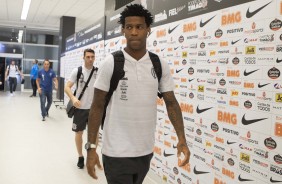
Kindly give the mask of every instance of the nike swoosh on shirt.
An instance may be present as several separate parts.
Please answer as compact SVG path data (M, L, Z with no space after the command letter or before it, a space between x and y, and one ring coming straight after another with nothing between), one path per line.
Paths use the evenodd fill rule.
M169 27L168 33L170 34L180 25L175 26L175 27L171 29Z
M275 183L277 183L282 182L282 181L274 180L273 180L271 176L270 181L270 182Z
M195 79L189 79L188 81L190 82L194 80Z
M281 63L282 62L282 58L280 61L277 57L276 63Z
M200 22L200 27L203 27L215 17L216 15L212 17L211 18L204 22L202 22L202 18Z
M260 69L258 69L248 72L245 70L244 72L244 76L247 76L259 70Z
M258 87L259 88L261 88L270 84L270 83L265 84L261 85L259 82Z
M232 40L231 44L233 45L237 43L237 42L241 40L240 38L239 40L235 41Z
M250 12L249 7L246 13L246 17L249 18L251 18L252 17L264 8L272 2L272 1L259 8L254 11Z
M248 181L255 181L250 179L245 179L241 178L240 174L238 177L238 180L243 182Z
M203 109L199 109L199 106L197 106L196 112L199 114L204 112L208 110L214 108L212 107Z
M242 124L244 125L248 125L264 120L269 118L264 118L256 119L246 120L245 117L245 113L244 116L242 118Z

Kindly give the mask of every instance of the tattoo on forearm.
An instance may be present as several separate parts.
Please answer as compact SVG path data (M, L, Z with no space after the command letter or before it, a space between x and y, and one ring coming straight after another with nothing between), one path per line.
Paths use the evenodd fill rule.
M177 101L175 97L173 92L167 92L163 94L164 99L166 104L168 115L170 120L173 125L178 136L178 138L182 138L185 139L184 128L183 120L181 110Z

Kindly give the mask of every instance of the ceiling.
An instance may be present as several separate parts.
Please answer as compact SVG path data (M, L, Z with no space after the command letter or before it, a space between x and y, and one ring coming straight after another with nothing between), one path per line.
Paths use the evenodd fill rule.
M59 32L60 21L60 17L67 16L76 17L76 26L75 31L77 32L84 28L88 27L90 25L96 23L94 22L104 16L105 0L31 0L31 3L27 18L27 20L21 20L21 15L23 0L0 0L0 28L6 27L19 29L24 27L25 25L27 29L42 31L55 32Z

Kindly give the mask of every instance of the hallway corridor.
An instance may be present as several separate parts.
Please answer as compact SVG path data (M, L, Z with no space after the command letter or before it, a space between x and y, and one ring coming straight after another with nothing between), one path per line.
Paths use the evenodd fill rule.
M15 96L11 97L7 92L0 92L0 125L1 129L0 140L0 183L5 184L89 184L93 183L106 184L105 176L103 171L97 169L98 180L93 180L87 173L87 169L78 169L76 165L77 157L74 141L74 134L71 130L72 122L66 115L65 110L56 107L52 104L49 114L49 118L46 118L46 122L41 120L39 98L37 97L29 98L30 93L23 93L17 92ZM148 176L144 182L146 184L156 184ZM86 139L86 132L84 135L84 142ZM86 152L83 149L85 157ZM100 152L99 147L97 152Z

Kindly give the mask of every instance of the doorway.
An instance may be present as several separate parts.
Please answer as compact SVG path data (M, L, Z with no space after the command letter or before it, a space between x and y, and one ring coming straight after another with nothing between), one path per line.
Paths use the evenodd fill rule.
M4 91L5 77L5 58L4 57L0 57L0 91Z

